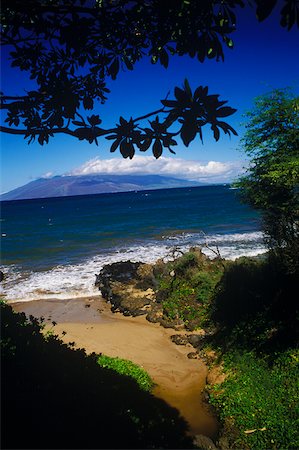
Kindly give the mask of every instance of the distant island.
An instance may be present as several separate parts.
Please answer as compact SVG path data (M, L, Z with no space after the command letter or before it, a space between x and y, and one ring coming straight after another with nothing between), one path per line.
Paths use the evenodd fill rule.
M147 190L169 188L174 188L200 186L206 184L193 181L158 175L118 175L94 174L92 175L68 176L57 176L50 178L43 178L37 179L29 183L1 195L0 200L16 200L55 197L83 195L121 192Z

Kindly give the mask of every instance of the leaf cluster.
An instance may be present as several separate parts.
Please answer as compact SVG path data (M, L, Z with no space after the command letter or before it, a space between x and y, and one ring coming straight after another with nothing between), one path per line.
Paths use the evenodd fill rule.
M17 96L1 95L1 108L6 112L5 123L1 130L9 133L22 135L31 142L37 139L41 146L57 133L65 133L82 140L98 143L97 138L109 132L78 118L82 111L92 110L97 103L104 104L109 93L107 79L115 80L121 70L133 70L135 64L143 58L149 58L153 64L158 62L167 69L170 57L174 55L196 57L201 63L208 59L224 60L224 47L233 48L232 35L236 28L237 20L236 9L245 5L244 0L236 0L195 2L183 0L169 2L132 0L29 0L25 3L21 0L3 0L1 7L1 44L8 47L12 66L26 73L35 84L35 88ZM226 133L234 132L231 127L219 119L231 115L224 107L215 117L212 96L204 101L203 118L199 98L206 95L203 90L194 92L192 106L186 104L183 112L181 102L183 94L177 89L175 93L178 104L168 122L179 120L182 125L181 139L188 146L198 132L202 141L201 128L206 120L210 123L215 139L219 140L219 128ZM156 157L161 156L163 148L171 149L175 143L172 135L165 129L160 136L152 123L150 133L143 132L142 139L137 135L121 138L117 146L125 157L132 157L135 143L142 152L153 143L153 152ZM294 0L286 0L282 13L283 20L282 25L290 28L294 23L297 10ZM261 21L270 14L272 9L264 7L264 2L256 0L258 15ZM211 117L206 117L209 106L212 112ZM80 128L74 128L77 122L81 122ZM190 98L190 92L185 88L185 92Z
M251 157L251 162L245 174L235 184L240 190L241 197L254 207L261 210L263 218L263 227L267 237L267 241L270 248L279 251L282 257L285 251L289 260L288 265L298 267L299 236L298 232L299 214L299 116L299 99L289 87L285 89L277 89L256 99L253 110L247 113L247 121L245 134L241 141L243 150Z

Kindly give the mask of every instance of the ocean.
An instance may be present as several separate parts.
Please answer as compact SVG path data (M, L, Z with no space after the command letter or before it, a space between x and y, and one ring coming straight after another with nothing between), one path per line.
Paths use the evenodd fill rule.
M228 259L235 259L240 256L255 256L265 251L258 213L240 202L237 191L226 185L195 187L108 194L12 201L1 202L1 269L5 275L5 279L1 284L1 297L10 302L24 300L59 298L63 299L75 297L98 295L98 290L94 286L95 276L105 264L123 260L140 261L152 263L161 258L170 259L175 247L182 251L186 251L192 246L203 246L203 252L212 257L216 255L204 245L216 250L217 245L221 256Z

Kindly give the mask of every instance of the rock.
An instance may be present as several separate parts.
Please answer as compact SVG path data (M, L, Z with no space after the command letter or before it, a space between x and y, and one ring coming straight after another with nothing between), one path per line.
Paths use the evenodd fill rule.
M209 437L202 435L195 435L193 439L193 443L194 445L202 450L217 450L217 448L214 443Z
M0 282L2 282L4 278L4 274L1 270L0 272Z
M189 320L187 324L186 322L186 326L185 324L187 330L192 331L193 331L197 328L198 324L198 320L194 319L195 320Z
M175 335L171 335L170 338L176 345L187 345L189 343L188 336L186 335L181 335L177 334Z
M187 357L190 359L199 359L199 354L196 352L191 352L187 354Z
M100 273L96 277L95 285L99 287L102 295L105 299L111 303L111 310L114 312L121 312L125 315L137 316L146 314L152 310L152 306L156 301L155 293L154 289L155 285L155 279L153 273L153 269L151 265L138 262L124 261L126 262L119 262L104 266Z
M184 326L184 322L179 319L171 319L167 317L163 316L159 321L161 325L165 328L172 328L176 330L179 330L183 328Z
M153 266L149 264L140 264L140 265L137 269L137 276L138 281L136 287L140 289L146 290L150 289L153 290L157 289L158 285L158 283L154 275L153 270Z
M203 346L205 338L204 339L204 335L197 335L192 334L188 335L188 342L195 348L201 348Z
M163 309L161 305L159 304L153 304L151 305L151 309L152 310L148 311L146 318L149 322L154 323L156 323L160 321L163 316Z

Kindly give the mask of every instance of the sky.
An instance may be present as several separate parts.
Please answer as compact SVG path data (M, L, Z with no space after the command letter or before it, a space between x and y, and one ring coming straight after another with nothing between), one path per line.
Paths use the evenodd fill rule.
M111 90L106 103L95 108L93 114L99 114L103 121L101 127L108 128L115 126L121 116L127 118L138 117L160 108L160 102L170 90L169 99L173 98L173 90L175 86L181 86L186 77L193 89L200 85L209 87L209 94L220 94L220 100L228 100L228 105L238 109L235 114L227 118L227 122L237 130L238 137L222 134L219 141L215 143L208 125L203 129L204 145L197 137L186 149L179 139L173 156L165 150L162 158L157 161L151 156L150 150L131 160L123 159L119 152L109 153L111 142L104 139L99 140L99 146L66 135L56 134L48 144L41 146L37 143L27 144L23 137L1 133L1 181L0 192L4 193L38 178L60 175L76 175L92 173L153 173L213 183L230 182L242 172L248 163L240 145L240 139L244 132L244 113L253 107L254 98L276 88L293 87L295 92L299 94L299 30L295 27L289 32L279 26L279 15L277 7L272 16L261 23L256 22L254 11L247 8L238 14L237 31L233 33L234 49L225 49L225 62L207 61L201 63L188 57L171 57L168 69L145 60L137 63L133 71L121 72L115 81L110 80L107 85ZM24 73L10 68L7 58L7 53L3 51L1 90L8 95L18 95L27 82Z

